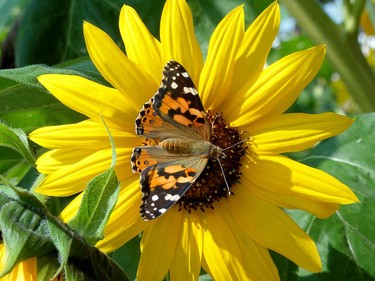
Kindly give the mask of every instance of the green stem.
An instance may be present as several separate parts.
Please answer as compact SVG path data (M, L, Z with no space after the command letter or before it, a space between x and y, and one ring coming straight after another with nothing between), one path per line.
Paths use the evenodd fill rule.
M344 13L344 28L346 33L352 35L350 34L354 34L358 35L357 33L360 20L366 1L367 0L357 0L353 2L353 1L349 0L345 0L343 4Z
M295 0L282 0L283 3L297 20L300 25L311 38L318 43L327 45L327 59L341 76L353 98L363 112L368 112L375 111L375 77L360 49L357 39L358 10L362 1L354 7L355 11L351 23L343 28L337 25L324 13L319 5L315 1ZM351 7L346 6L346 13L351 13Z

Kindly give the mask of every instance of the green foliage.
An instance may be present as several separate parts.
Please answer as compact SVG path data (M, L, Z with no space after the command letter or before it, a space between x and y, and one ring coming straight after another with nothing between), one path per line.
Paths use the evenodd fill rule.
M0 228L2 231L2 235L5 247L12 250L8 252L8 256L4 268L2 269L2 273L8 273L16 263L37 255L43 255L53 250L53 245L49 239L47 233L46 223L40 213L27 209L27 208L16 202L9 202L2 206L0 214Z
M375 211L374 205L375 195L375 176L374 155L371 148L375 146L375 141L373 137L374 131L375 114L359 115L353 126L345 133L335 138L327 140L315 148L310 155L303 159L305 163L315 166L332 174L343 182L350 186L359 198L361 203L340 208L336 215L327 220L315 220L309 227L312 236L319 241L319 246L326 251L327 271L336 273L331 278L336 276L342 280L371 280L370 276L375 277L375 257L373 253L375 249L375 229L372 225ZM342 271L346 272L345 276Z
M89 182L84 194L78 213L68 224L84 237L90 244L94 245L104 237L104 228L115 205L116 204L119 190L119 184L114 169L112 168L99 175Z
M373 280L375 273L375 257L373 253L375 249L375 230L373 223L375 208L373 203L375 199L375 177L374 154L370 147L375 147L374 131L375 113L358 116L354 124L344 133L336 137L323 141L318 145L307 155L303 156L299 160L307 165L321 169L334 176L350 187L359 198L360 203L341 207L332 217L322 220L301 211L288 211L299 225L305 229L317 244L323 265L323 272L318 274L312 274L300 269L295 265L275 254L279 267L282 271L281 276L285 276L284 280L297 280L297 276L304 276L304 280ZM292 271L296 278L289 278Z
M119 190L119 183L112 167L109 170L91 180L87 187L83 197L82 204L76 216L69 227L49 212L44 204L31 192L25 189L14 186L4 176L0 176L0 228L3 242L8 254L4 267L1 269L0 276L7 274L16 264L31 257L38 257L38 267L47 280L60 274L63 270L68 280L79 280L75 279L78 275L86 280L129 280L122 269L112 260L96 248L92 246L103 237L105 225L116 203ZM0 145L8 147L22 155L29 161L29 166L34 165L34 159L29 147L25 134L19 130L12 129L0 123ZM46 256L55 258L50 265Z
M0 124L0 146L2 146L7 147L16 151L20 153L20 155L29 163L27 164L33 165L35 161L35 160L34 156L29 147L28 142L26 135L22 130L18 129L12 129L1 123Z
M26 66L32 64L44 63L50 65L55 64L79 57L87 54L85 47L82 29L83 21L87 21L95 25L99 26L111 36L115 42L120 43L121 41L118 29L118 22L119 12L124 2L117 0L98 1L84 0L79 1L67 0L45 1L31 0L29 5L20 21L16 39L16 46L15 53L17 66ZM151 30L157 33L159 20L163 1L157 0L151 5L144 6L140 1L127 1L127 5L131 5L136 8L141 6L146 8L140 9L141 15L147 23L155 27ZM38 34L38 39L35 41L35 34Z

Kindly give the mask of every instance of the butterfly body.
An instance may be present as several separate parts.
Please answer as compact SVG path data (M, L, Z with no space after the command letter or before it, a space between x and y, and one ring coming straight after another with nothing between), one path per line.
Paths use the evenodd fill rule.
M217 158L223 155L221 148L210 143L211 127L208 121L197 91L187 71L178 63L174 61L169 61L164 68L162 83L158 91L150 101L144 105L135 123L137 134L154 141L156 145L141 146L134 149L131 159L133 172L140 172L140 181L142 194L141 215L144 220L148 220L156 218L164 213L180 199L201 174L210 158Z
M191 140L179 138L168 138L159 143L162 148L172 153L180 154L199 155L203 157L211 158L220 154L221 150L220 148L214 145L210 141Z

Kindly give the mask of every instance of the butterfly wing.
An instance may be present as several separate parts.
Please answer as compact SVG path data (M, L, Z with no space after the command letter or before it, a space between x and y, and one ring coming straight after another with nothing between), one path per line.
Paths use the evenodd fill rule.
M136 120L136 132L139 135L158 140L179 136L186 136L190 138L202 140L209 140L211 129L206 117L202 103L193 82L185 69L178 63L174 61L169 61L164 68L162 83L158 91L155 95L144 107L141 111L139 116Z
M183 155L176 159L176 155L165 150L157 146L147 146L134 149L131 162L133 166L133 170L141 173L140 181L142 194L141 215L144 220L150 220L159 217L177 202L195 181L199 176L207 164L208 158L196 156ZM157 161L152 159L159 159Z
M157 113L154 109L153 104L154 106L154 96L149 102L145 103L137 118L135 123L136 125L136 132L139 136L143 136L147 138L152 139L159 141L169 138L175 137L178 133L178 129L173 125L169 123L164 121Z

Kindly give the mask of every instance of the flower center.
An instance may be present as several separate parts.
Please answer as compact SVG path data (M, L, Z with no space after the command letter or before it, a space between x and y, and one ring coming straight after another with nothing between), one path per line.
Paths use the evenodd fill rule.
M244 142L241 142L243 132L234 127L228 126L220 114L213 113L208 110L207 119L212 124L212 129L210 142L223 150L224 155L218 159L210 158L204 170L197 180L181 198L177 203L179 210L187 210L189 213L193 210L200 210L204 211L205 207L213 209L213 203L227 197L232 194L231 187L239 181L241 175L240 168L241 166L240 159L246 152L247 147L243 147Z

